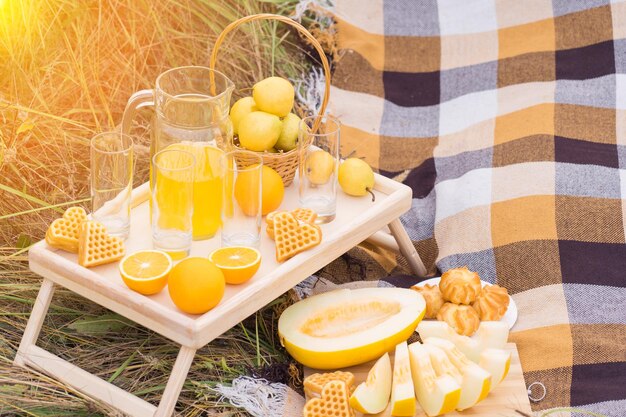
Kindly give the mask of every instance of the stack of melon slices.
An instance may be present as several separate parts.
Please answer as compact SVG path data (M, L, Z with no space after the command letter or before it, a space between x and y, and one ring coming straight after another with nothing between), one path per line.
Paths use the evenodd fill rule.
M366 414L378 414L387 408L391 397L390 411L392 416L415 416L417 401L428 416L436 416L456 410L468 409L484 399L506 376L510 363L510 353L503 350L490 348L481 353L480 364L475 363L459 350L453 342L441 338L429 337L422 343L417 342L409 345L405 342L396 345L393 374L389 354L382 355L370 371L366 381L359 385L350 398L350 405L356 410Z

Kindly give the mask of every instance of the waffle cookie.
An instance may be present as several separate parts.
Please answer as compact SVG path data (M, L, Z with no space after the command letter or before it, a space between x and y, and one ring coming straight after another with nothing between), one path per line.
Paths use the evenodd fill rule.
M348 389L350 396L354 390L355 377L351 372L336 371L329 373L315 373L310 375L304 379L304 391L307 398L320 398L324 385L331 381L335 380L344 381Z
M95 221L84 221L81 226L78 250L78 263L87 268L120 260L125 254L125 250L123 240L118 237L108 235L105 228L102 224Z
M45 239L50 246L70 252L77 253L79 248L79 237L80 227L83 222L88 220L85 210L80 207L71 207L66 210L62 217L53 221L46 232Z
M317 217L317 215L313 210L304 208L298 208L291 211L291 212L298 221L311 224L315 224L314 223ZM274 217L278 212L273 211L269 213L266 217L266 225L267 223L266 231L268 235L271 239L275 239L274 226Z
M276 252L276 261L283 262L297 254L318 245L322 239L322 234L321 229L317 226L306 223L299 223L293 215L289 212L280 212L273 215Z
M345 381L333 380L324 385L320 398L313 398L306 403L303 410L303 417L350 417L354 416L354 412L349 403L349 393Z

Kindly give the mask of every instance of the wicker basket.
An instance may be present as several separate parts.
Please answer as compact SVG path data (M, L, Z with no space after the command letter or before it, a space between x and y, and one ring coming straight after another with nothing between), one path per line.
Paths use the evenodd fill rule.
M209 68L215 69L216 62L219 49L224 40L229 33L245 23L257 20L276 20L287 24L297 29L303 36L307 38L319 54L325 74L325 90L318 116L313 127L313 131L317 130L319 124L327 106L330 92L330 67L327 59L322 47L312 34L305 29L302 25L287 17L273 14L256 14L241 18L231 23L221 32L216 41L210 57ZM289 186L293 181L299 162L299 157L297 148L290 151L280 153L254 152L261 155L263 160L263 164L275 169L281 177L285 186ZM244 159L236 161L244 166L253 161L247 161ZM234 142L233 146L238 146Z

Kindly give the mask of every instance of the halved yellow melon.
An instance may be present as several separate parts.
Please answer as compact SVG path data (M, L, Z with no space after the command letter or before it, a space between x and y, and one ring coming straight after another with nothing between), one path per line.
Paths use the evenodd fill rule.
M409 354L407 342L405 341L396 346L393 371L393 376L391 398L391 416L415 416L415 404L416 402L410 364Z
M436 348L436 350L431 350L431 358L436 369L443 359L438 356L442 355L446 356L446 360L459 371L450 375L456 378L461 386L461 395L457 409L462 410L469 408L473 406L484 399L490 391L492 378L490 373L475 363L470 361L466 356L459 351L453 343L447 340L439 338L428 338L424 341L426 346Z
M309 367L319 369L336 369L364 363L378 358L395 347L398 343L407 340L425 314L425 302L423 297L415 291L398 288L364 288L355 290L341 289L313 296L292 305L283 312L278 322L278 332L283 345L295 360Z
M486 349L481 354L479 365L492 374L492 382L491 391L505 378L509 371L511 359L511 353L500 349Z
M453 342L459 350L474 362L479 363L481 353L486 349L491 348L503 349L507 341L509 332L508 323L497 321L485 321L481 322L477 331L472 337L457 334L447 323L440 321L422 321L417 328L417 330L423 340L432 337L442 338Z
M441 373L437 371L432 362L429 348L419 343L414 343L409 346L409 354L416 398L427 415L433 417L455 410L459 402L461 394L461 387L457 380L447 373Z
M350 406L354 409L365 414L374 414L382 412L388 405L391 392L392 382L392 372L390 359L388 353L385 353L374 365L369 372L365 382L359 384L350 398Z

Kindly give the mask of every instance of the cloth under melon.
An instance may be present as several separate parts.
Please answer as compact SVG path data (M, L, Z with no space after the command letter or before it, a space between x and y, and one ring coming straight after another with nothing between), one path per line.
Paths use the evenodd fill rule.
M335 369L364 363L378 358L395 347L399 343L408 339L425 313L425 302L421 294L411 290L398 288L363 288L354 290L342 289L325 293L310 297L291 306L284 311L279 320L278 331L282 343L290 354L300 363L315 369Z

